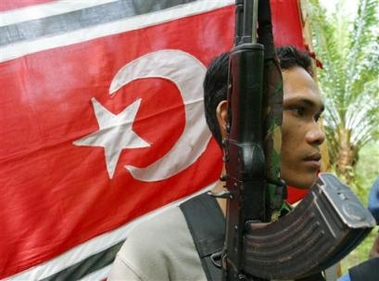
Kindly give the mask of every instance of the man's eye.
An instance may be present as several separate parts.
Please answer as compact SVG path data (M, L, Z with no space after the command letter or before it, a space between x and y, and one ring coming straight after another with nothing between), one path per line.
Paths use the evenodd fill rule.
M305 112L305 108L303 107L293 107L292 110L293 111L299 116L301 117L304 116Z
M315 115L314 119L317 123L318 122L322 115L323 114L319 113Z

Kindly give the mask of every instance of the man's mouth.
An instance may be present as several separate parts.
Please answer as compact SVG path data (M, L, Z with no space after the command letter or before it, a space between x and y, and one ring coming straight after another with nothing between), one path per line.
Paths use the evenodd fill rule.
M304 158L305 161L320 161L322 157L321 158L321 154L318 152L313 154L312 154Z
M321 158L322 158L320 153L318 152L313 154L312 154L304 158L304 161L313 168L318 170L319 168L320 170L321 164L320 162Z

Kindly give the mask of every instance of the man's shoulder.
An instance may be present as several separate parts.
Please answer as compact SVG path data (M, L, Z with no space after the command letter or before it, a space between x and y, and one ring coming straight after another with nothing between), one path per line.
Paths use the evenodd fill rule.
M175 230L176 235L178 230L182 230L188 232L188 228L186 220L180 205L176 204L168 207L164 210L159 212L148 219L142 221L136 225L129 235L134 236L142 237L149 233L154 233L157 235L168 233L172 234L172 231ZM196 214L202 217L207 216L212 205L213 204L217 205L217 210L221 215L221 210L218 210L219 206L215 203L213 198L209 199L210 196L205 193L193 197L181 203L186 205L202 213ZM206 206L201 206L198 204L204 205L204 202L206 202ZM191 205L187 204L191 203Z
M140 223L137 224L133 231L143 231L147 229L159 229L161 230L163 225L176 225L181 224L184 222L184 218L179 206L174 205L176 206L170 206L166 208L166 209L155 214Z
M180 280L187 280L187 275L192 280L205 280L199 257L182 211L178 206L173 206L157 214L142 222L138 223L130 232L124 244L118 253L116 260L119 264L117 270L120 270L121 266L125 270L127 269L135 275L145 280L168 280L170 275L173 279Z
M161 243L171 241L167 237L168 235L173 233L174 229L176 233L176 231L185 227L186 223L182 213L178 206L170 206L170 207L136 224L130 232L127 239L129 243L133 242L138 243L140 240L142 245L147 247L149 243L154 243L155 249L157 246L157 240Z

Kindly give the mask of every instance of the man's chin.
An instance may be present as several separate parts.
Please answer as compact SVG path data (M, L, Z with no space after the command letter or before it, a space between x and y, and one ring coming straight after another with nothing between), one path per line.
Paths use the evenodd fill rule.
M292 181L288 181L287 184L287 185L300 189L307 189L311 188L311 187L315 182L317 178L317 176L309 176L301 179L297 179Z

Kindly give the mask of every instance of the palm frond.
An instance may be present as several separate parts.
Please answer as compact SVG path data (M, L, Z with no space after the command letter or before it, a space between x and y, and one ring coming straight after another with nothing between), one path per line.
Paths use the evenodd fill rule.
M334 13L329 13L321 6L318 0L305 1L307 11L310 18L313 41L313 45L318 58L322 61L324 69L317 72L321 90L325 97L326 110L324 119L326 136L331 160L336 161L341 145L350 145L357 153L367 142L379 139L379 80L378 76L379 54L379 29L377 25L379 21L378 0L360 0L356 8L355 16L345 16L344 11L345 4L351 4L351 1L340 0ZM350 142L341 144L342 140Z

